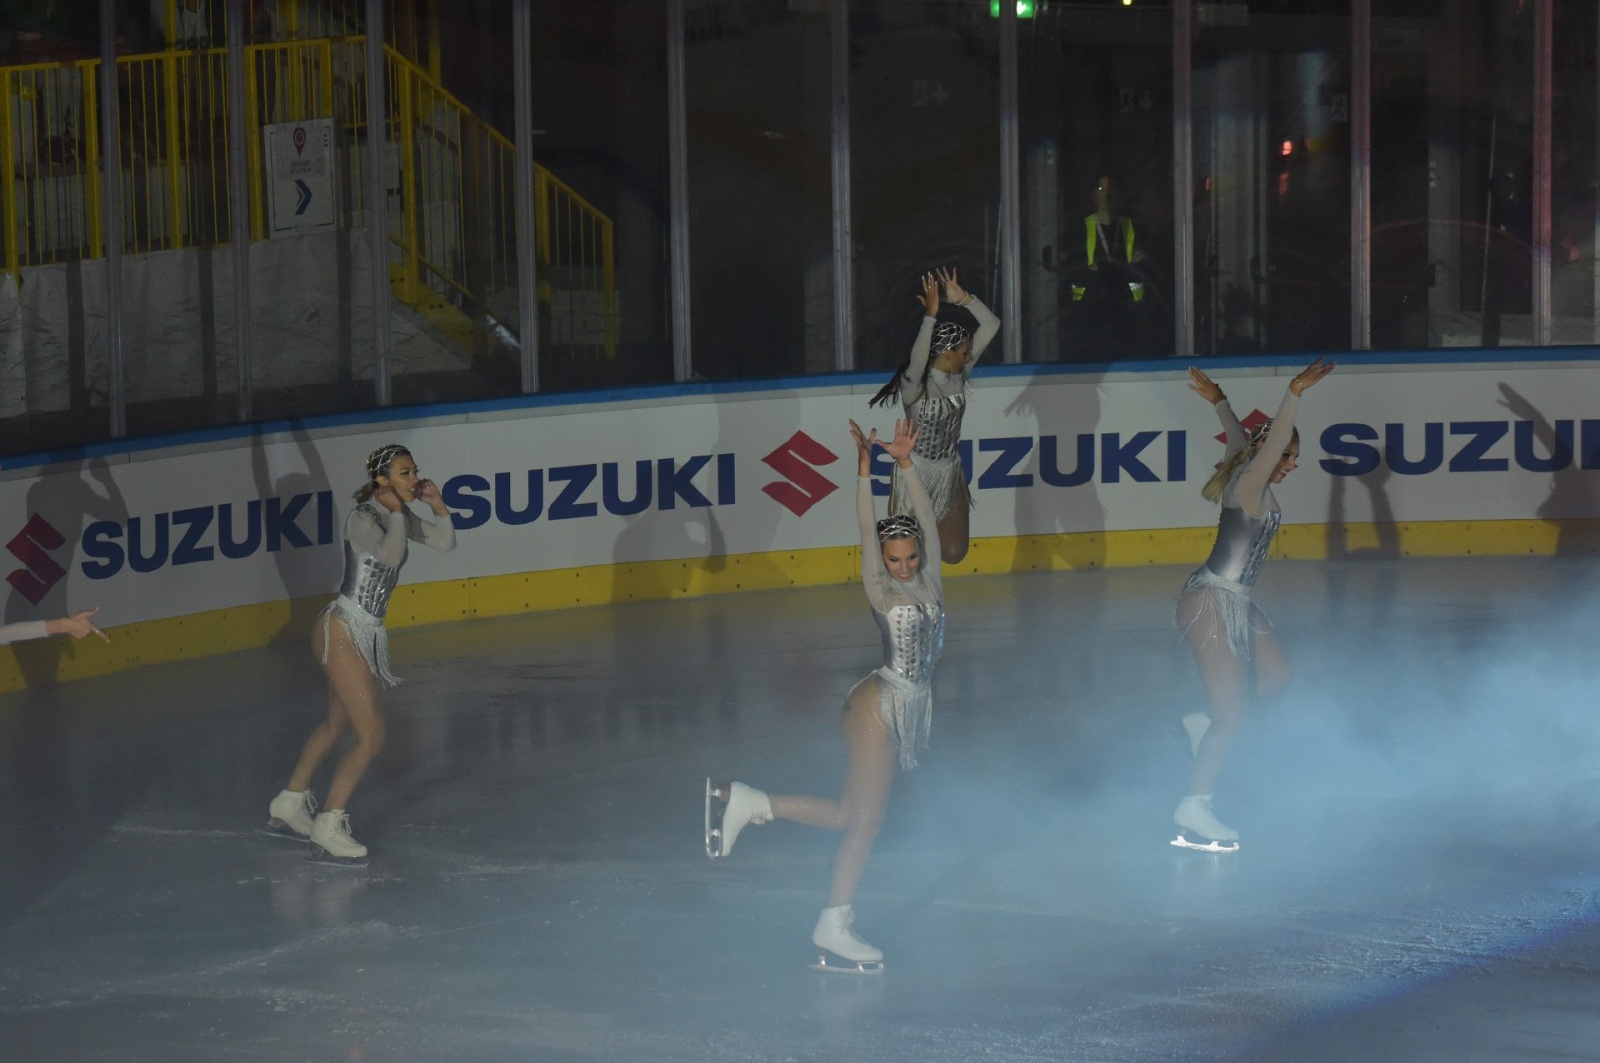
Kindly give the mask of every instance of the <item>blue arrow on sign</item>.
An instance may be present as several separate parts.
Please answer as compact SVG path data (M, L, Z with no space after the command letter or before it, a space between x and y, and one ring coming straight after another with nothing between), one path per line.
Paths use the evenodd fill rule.
M301 179L297 179L293 182L297 187L299 199L295 212L296 216L304 215L313 197L312 191Z

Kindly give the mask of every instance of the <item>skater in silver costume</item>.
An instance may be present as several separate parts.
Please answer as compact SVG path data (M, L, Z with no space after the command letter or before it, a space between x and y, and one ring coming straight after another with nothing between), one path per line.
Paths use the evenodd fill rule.
M70 635L76 640L95 635L109 643L109 636L95 625L91 619L99 610L99 606L67 616L47 620L23 621L0 625L0 645L64 634Z
M712 857L728 856L743 827L781 818L844 833L835 858L829 901L814 930L813 943L820 951L817 969L869 972L882 970L882 952L854 935L852 898L882 822L896 766L914 768L916 749L926 747L931 726L933 666L942 647L944 623L940 568L936 561L940 538L930 502L911 460L918 429L909 421L898 421L891 443L865 435L852 420L850 428L858 454L857 516L860 530L863 585L883 637L884 665L855 685L847 699L842 720L849 762L840 798L770 795L739 782L707 787L707 851ZM894 458L911 499L916 518L901 515L874 522L870 472L871 447L881 446ZM711 824L711 797L725 801L719 829Z
M875 407L899 397L908 418L917 424L920 433L912 461L933 504L941 542L939 555L945 564L959 563L968 552L970 495L958 450L972 367L1000 330L1001 320L973 295L961 288L955 271L942 269L923 276L921 302L925 313L909 359L869 403ZM967 309L979 325L974 336L954 320L939 320L941 286L945 302ZM892 479L889 512L893 515L910 514L911 506L904 476L897 472Z
M312 649L328 677L329 715L307 739L286 787L269 805L269 828L290 837L309 837L313 852L341 862L365 859L367 848L351 837L345 807L355 787L384 742L385 728L378 702L379 687L398 683L390 671L385 615L412 540L447 553L455 547L455 530L436 484L420 477L411 453L396 443L376 449L367 460L368 481L355 493L357 504L347 519L344 534L344 576L339 594L319 615L312 632ZM309 784L316 769L348 731L355 739L336 765L324 810L318 814ZM438 520L422 520L407 507L413 500L426 504Z
M1208 695L1211 712L1187 714L1183 721L1195 760L1190 788L1173 815L1180 832L1173 845L1215 852L1232 852L1238 849L1238 833L1217 820L1212 810L1213 789L1252 697L1269 698L1287 683L1291 673L1281 645L1264 613L1251 601L1251 592L1282 515L1271 488L1296 468L1301 445L1294 421L1300 395L1331 372L1335 364L1319 359L1292 379L1275 417L1248 435L1229 405L1222 389L1198 369L1190 369L1190 388L1212 403L1225 430L1225 457L1201 493L1222 506L1217 537L1209 558L1186 582L1177 605L1176 624L1192 652Z

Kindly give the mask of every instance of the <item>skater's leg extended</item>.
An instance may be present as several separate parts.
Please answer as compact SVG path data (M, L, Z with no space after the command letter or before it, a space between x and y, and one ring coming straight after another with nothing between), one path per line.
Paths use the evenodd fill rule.
M959 476L952 494L949 512L938 520L941 558L945 564L956 564L963 560L969 549L970 506L967 485Z
M844 790L840 801L845 817L844 835L836 854L829 901L830 906L848 905L865 867L877 834L882 825L897 762L894 739L885 727L880 716L876 677L853 690L842 721L847 743L847 768Z

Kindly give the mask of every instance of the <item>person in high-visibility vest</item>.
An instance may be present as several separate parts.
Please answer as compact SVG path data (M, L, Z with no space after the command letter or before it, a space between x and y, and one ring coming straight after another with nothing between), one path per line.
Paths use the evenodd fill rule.
M1128 273L1124 267L1142 262L1145 254L1136 247L1136 235L1133 220L1129 217L1117 215L1114 208L1114 183L1110 176L1101 176L1096 187L1096 210L1084 218L1086 261L1088 270L1107 273L1106 281L1124 278L1131 301L1142 302L1146 288L1142 280ZM1072 284L1072 297L1074 302L1082 301L1091 287L1087 282Z

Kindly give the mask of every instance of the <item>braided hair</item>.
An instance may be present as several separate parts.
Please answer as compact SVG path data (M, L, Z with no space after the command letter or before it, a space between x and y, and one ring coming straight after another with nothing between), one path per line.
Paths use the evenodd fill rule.
M381 475L386 475L395 460L402 456L411 457L409 450L401 444L391 443L376 448L366 459L366 469L368 480L353 494L358 504L369 500L378 488L377 478Z

